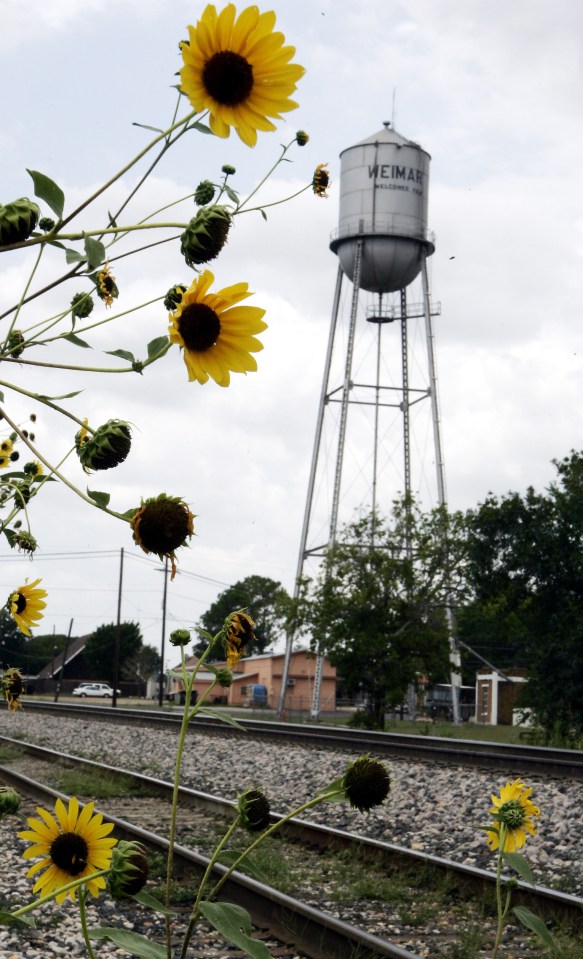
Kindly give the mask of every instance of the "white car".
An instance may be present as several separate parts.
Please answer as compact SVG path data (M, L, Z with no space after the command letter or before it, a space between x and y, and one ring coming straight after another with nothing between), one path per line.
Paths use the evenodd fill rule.
M114 693L114 689L107 684L101 683L82 683L74 689L72 695L82 697L91 697L112 698ZM116 690L117 695L120 695L120 689Z

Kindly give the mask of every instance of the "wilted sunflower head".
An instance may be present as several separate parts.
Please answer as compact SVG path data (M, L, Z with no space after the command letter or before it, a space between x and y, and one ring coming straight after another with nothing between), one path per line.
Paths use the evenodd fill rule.
M343 782L346 796L353 807L363 811L368 811L375 806L379 805L386 799L390 790L390 779L388 771L384 764L368 756L364 756L349 764L344 777Z
M259 832L267 828L270 823L270 807L268 799L263 792L258 789L252 788L248 788L238 797L237 806L241 825L250 832Z
M27 198L23 197L9 203L4 206L0 204L0 246L5 246L25 241L31 235L37 224L40 214L40 210L37 204Z
M187 544L187 539L191 538L194 531L193 524L194 516L185 502L179 497L170 497L163 493L157 497L146 499L134 513L130 521L134 540L146 553L154 552L161 560L166 557L172 561L172 580L176 572L175 550Z
M114 278L110 271L109 264L106 263L99 272L95 275L96 290L97 294L101 300L105 302L106 307L110 307L114 299L119 296L119 291Z
M180 72L182 89L197 112L209 110L211 131L219 137L229 137L231 127L235 128L240 138L250 147L256 144L258 131L276 130L272 119L281 119L281 114L297 108L297 103L290 99L305 68L290 62L295 53L295 47L285 46L285 35L274 30L276 15L272 10L261 14L257 6L246 7L238 16L234 4L229 3L219 14L213 4L207 5L198 23L188 27L189 39L180 45L184 66Z
M327 164L318 164L314 173L312 183L312 188L315 195L319 197L328 197L327 189L330 183L330 176L327 168Z
M20 530L15 534L14 541L14 546L16 546L20 552L23 552L27 554L31 557L38 547L37 539L28 530Z
M183 295L187 288L184 284L176 284L168 290L163 302L165 307L169 312L173 312L181 302Z
M97 429L92 435L85 425L75 436L75 445L78 457L85 472L93 470L100 471L113 468L124 462L130 452L131 444L131 432L129 423L118 419L109 421Z
M23 678L19 670L13 666L4 671L2 678L2 688L10 711L15 711L22 706L20 698L24 691L24 683Z
M250 616L242 610L230 614L227 619L225 637L227 653L227 668L230 670L236 666L244 652L246 646L252 642L257 640L253 630L256 624Z

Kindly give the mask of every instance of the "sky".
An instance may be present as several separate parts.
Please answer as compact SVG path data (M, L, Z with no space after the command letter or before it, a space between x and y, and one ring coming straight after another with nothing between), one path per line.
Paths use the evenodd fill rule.
M190 133L165 157L131 209L131 222L192 191L201 179L217 180L224 162L237 167L233 185L244 197L259 182L300 128L311 134L307 147L292 149L259 195L267 203L294 193L310 182L316 164L328 163L332 182L327 200L306 192L290 203L237 218L224 253L210 266L219 286L247 281L268 323L255 375L234 375L229 389L189 382L177 347L142 376L92 374L5 365L0 380L51 396L83 391L62 405L94 424L119 416L133 424L132 454L118 470L86 477L72 457L63 470L80 489L108 490L119 512L161 492L184 497L197 517L190 549L180 551L178 576L168 585L167 629L194 625L222 589L248 575L268 576L293 589L337 269L328 241L338 222L339 154L389 122L431 154L429 222L437 247L429 262L435 326L438 383L449 507L471 509L488 495L548 486L555 476L552 461L582 447L580 402L583 348L583 183L583 7L575 0L401 0L284 0L274 5L278 24L306 70L295 95L300 106L250 150L233 134L226 140ZM153 136L135 123L161 128L169 124L175 107L179 41L205 8L203 4L136 0L0 0L3 46L0 74L1 203L33 193L27 168L44 172L62 186L70 209L126 164ZM32 503L29 517L40 546L33 562L5 548L0 557L0 594L40 576L49 596L41 631L86 633L117 616L121 551L123 547L122 619L139 622L145 641L159 648L162 631L163 566L134 545L126 525L92 509L56 482ZM110 315L164 295L172 284L193 279L174 243L115 264L120 297ZM97 329L90 338L93 352L66 343L58 354L63 363L114 366L104 351L124 348L143 356L147 342L167 331L167 314L160 302ZM71 423L3 386L7 412L23 425L34 411L37 444L56 463L72 447ZM0 256L0 307L17 302L31 269L30 253ZM433 451L428 423L414 424L415 488L429 491ZM137 181L132 171L79 220L84 229L94 229ZM23 327L66 306L77 289L66 285L53 291L20 314ZM360 455L358 448L344 458L347 490ZM39 285L61 265L58 259L40 268L32 283ZM424 343L416 330L412 347L421 366ZM385 436L395 460L400 433ZM387 505L399 491L390 484L381 491ZM189 200L178 209L187 220L195 210ZM100 303L95 318L108 315Z

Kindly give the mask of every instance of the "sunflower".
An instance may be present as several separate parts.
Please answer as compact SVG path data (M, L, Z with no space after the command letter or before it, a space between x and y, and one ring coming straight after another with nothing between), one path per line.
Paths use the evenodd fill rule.
M295 53L295 47L285 45L285 36L280 32L274 32L276 16L272 10L261 14L257 6L246 7L237 18L236 6L230 3L218 15L214 4L207 5L197 25L188 27L189 39L180 44L184 66L180 72L183 91L197 112L209 110L211 129L216 136L229 137L231 126L235 127L240 138L250 147L256 144L258 130L271 131L276 129L269 117L281 120L281 114L297 108L297 103L289 99L305 69L290 62Z
M196 380L203 385L211 376L219 386L228 386L230 382L230 371L245 373L257 370L256 359L249 354L262 350L263 346L253 335L261 332L268 327L262 320L266 310L249 306L238 306L240 301L252 295L246 283L238 283L211 294L207 292L215 277L208 269L201 273L184 294L175 312L170 315L170 342L179 344L184 350L184 358L190 381Z
M108 870L112 856L112 848L118 840L107 837L114 827L112 823L104 823L102 814L93 814L94 803L90 802L80 810L78 799L71 797L67 809L61 799L57 799L55 806L56 817L43 808L36 807L41 819L27 818L30 829L19 833L19 838L30 841L32 845L24 851L23 858L28 859L42 857L28 869L27 876L31 877L40 871L45 870L35 883L32 891L45 895L60 889L75 879L88 877L100 870ZM87 888L95 898L106 885L103 875L87 881ZM76 901L76 887L65 892L56 893L56 901L60 904L67 896Z
M29 585L26 579L25 584L13 592L9 598L7 605L19 629L26 635L31 636L30 628L36 626L37 621L44 617L41 611L47 606L43 599L49 594L43 589L35 588L42 580L38 578Z
M525 845L528 833L535 835L537 830L532 818L540 816L540 810L531 801L532 788L527 788L519 778L513 782L509 782L501 788L499 797L492 795L493 804L490 811L496 821L487 829L488 835L488 843L492 852L502 846L502 852L508 852L513 853Z
M243 611L241 610L230 615L226 635L227 657L227 667L230 671L237 665L248 644L257 640L252 627L256 625L253 619Z
M327 189L330 184L330 175L326 164L318 164L313 175L312 185L313 193L319 197L326 198L328 197Z

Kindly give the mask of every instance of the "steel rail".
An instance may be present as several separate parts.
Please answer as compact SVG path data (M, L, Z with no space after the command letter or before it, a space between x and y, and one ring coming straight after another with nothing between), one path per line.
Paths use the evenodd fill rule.
M428 866L437 870L449 872L480 892L486 886L495 887L496 873L484 869L360 835L302 819L296 818L285 822L280 832L291 840L315 845L321 848L356 848L370 852L372 858L382 857L382 861L393 866L410 868L416 865ZM170 782L118 767L79 757L1 735L1 742L45 761L56 762L114 776L125 777L150 792L171 800L174 786ZM540 885L533 886L521 880L513 881L516 886L517 898L522 904L541 908L546 912L560 913L566 917L579 919L583 918L583 899ZM179 786L180 805L208 808L221 815L235 817L237 805L229 800L183 786ZM272 811L269 817L273 823L280 821L283 815Z
M343 727L285 723L244 718L244 730L239 730L207 715L199 715L190 728L190 732L220 732L231 735L245 734L318 746L367 751L415 761L427 761L504 770L505 774L539 774L583 781L583 751L524 745L500 744L477 740L447 739L431 736L354 730ZM27 700L27 708L73 716L92 716L109 721L173 726L181 722L180 713L155 713L149 710L68 703L44 703Z
M240 873L234 871L221 889L219 900L233 901L247 910L257 925L266 926L283 942L290 943L312 959L353 959L356 954L362 959L421 959L418 955L381 939L346 923ZM0 766L0 777L5 783L43 803L60 798L66 803L71 797L20 774L5 766ZM139 841L160 852L166 853L169 846L168 839L96 808L125 837ZM186 868L194 869L202 875L208 866L209 859L179 844L174 845L174 861ZM223 876L228 869L216 863L213 870L217 877Z

